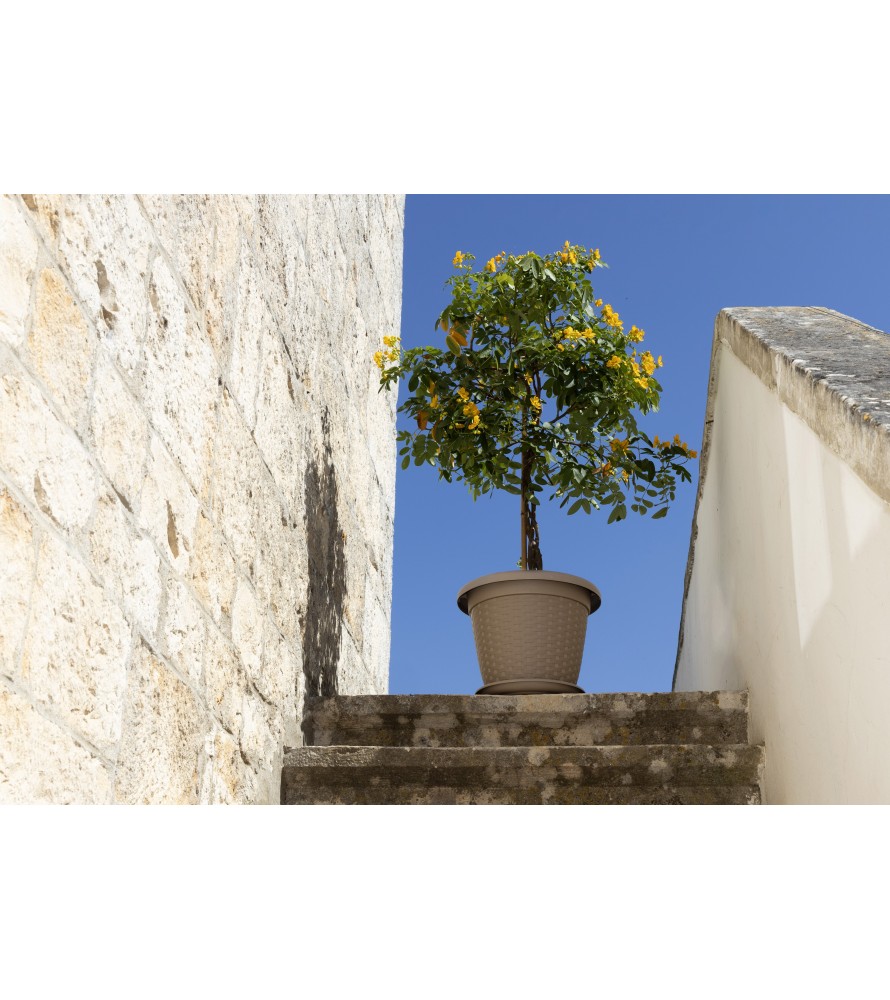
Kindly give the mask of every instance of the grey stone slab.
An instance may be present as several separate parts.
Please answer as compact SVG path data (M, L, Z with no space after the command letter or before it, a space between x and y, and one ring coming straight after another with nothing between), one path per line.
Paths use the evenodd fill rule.
M310 701L304 725L305 743L320 746L508 747L742 743L747 741L747 694L743 692L688 692L680 693L656 693L493 696L396 695L319 698Z
M304 747L286 752L282 774L282 804L759 804L763 747L733 744L721 746L694 745L504 748L353 747Z

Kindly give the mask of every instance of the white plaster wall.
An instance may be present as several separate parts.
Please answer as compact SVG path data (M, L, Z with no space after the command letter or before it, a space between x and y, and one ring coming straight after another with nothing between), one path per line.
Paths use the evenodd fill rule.
M698 528L675 686L676 690L749 689L751 739L766 742L765 798L768 803L890 803L890 508L723 343L716 359L719 366L709 459L697 517Z
M274 802L278 798L282 746L301 743L300 718L305 693L382 693L387 690L395 475L395 393L380 393L372 356L384 335L399 331L404 198L394 196L22 196L0 196L0 802Z

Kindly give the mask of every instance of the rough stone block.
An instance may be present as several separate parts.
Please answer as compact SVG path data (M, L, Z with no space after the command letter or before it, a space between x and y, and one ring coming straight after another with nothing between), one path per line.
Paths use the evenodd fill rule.
M237 741L227 732L217 729L208 737L205 749L205 763L201 781L200 800L202 804L251 804L259 801L259 781L256 771L244 761Z
M38 248L38 243L14 199L8 195L0 195L0 337L15 349L23 343L25 334L25 324L31 297L31 287L36 267Z
M90 550L93 564L107 591L114 595L115 603L122 607L129 619L151 640L155 635L162 591L161 561L156 549L149 538L137 533L117 495L107 492L98 500L95 519L90 531Z
M167 561L181 574L187 573L194 542L195 527L199 509L199 503L186 479L161 441L154 435L150 444L145 478L141 493L139 524L153 539Z
M28 501L63 528L73 531L84 526L90 517L98 487L97 479L81 443L74 433L59 420L43 396L15 361L0 355L0 426L10 430L0 435L0 464Z
M226 632L230 632L231 606L236 576L235 561L221 534L203 512L199 512L195 530L193 553L190 562L188 578L200 600L218 626Z
M260 347L264 330L274 328L274 322L263 295L260 283L261 279L249 243L242 237L239 250L237 304L234 328L232 334L230 363L226 383L237 402L247 427L252 430L256 423L256 401L260 376Z
M61 217L61 229L58 248L61 262L88 320L99 332L108 353L128 377L134 376L140 363L147 316L146 278L151 254L155 251L152 231L136 199L130 196L83 196L66 198Z
M209 275L204 316L206 332L221 368L226 355L237 318L238 273L241 245L241 234L239 213L232 200L226 197L215 198L215 240L212 257L208 266Z
M33 218L42 237L48 248L54 249L58 241L60 229L60 217L65 195L55 194L22 194L21 198Z
M111 782L108 766L70 735L44 717L21 695L0 686L0 804L101 804L109 801Z
M28 633L25 640L21 670L22 681L39 704L73 731L81 735L104 753L113 753L120 736L120 717L131 645L130 629L121 611L92 580L86 567L53 535L45 534L41 543Z
M129 392L110 359L102 351L98 358L94 382L90 427L95 456L130 511L135 510L144 476L144 467L149 435L148 421L135 399Z
M200 778L204 768L203 752L210 721L201 710L194 692L141 642L135 650L127 688L127 697L114 791L114 802L130 804L149 804L153 803L188 804L198 802Z
M216 420L215 413L219 373L214 353L187 307L186 300L164 260L157 256L153 264L149 291L150 311L144 351L145 359L140 378L142 400L162 438L199 497L203 497L208 474Z
M98 341L60 275L50 268L43 268L37 276L34 312L27 343L29 356L34 369L47 387L51 396L71 426L79 427L88 406L88 388Z
M204 652L206 647L207 624L201 606L184 583L171 577L167 583L163 614L160 629L160 644L167 657L179 670L182 675L187 677L197 689L201 684Z
M27 620L32 586L36 570L35 532L28 514L17 502L6 488L0 486L0 551L2 558L0 565L0 671L11 679L16 671Z

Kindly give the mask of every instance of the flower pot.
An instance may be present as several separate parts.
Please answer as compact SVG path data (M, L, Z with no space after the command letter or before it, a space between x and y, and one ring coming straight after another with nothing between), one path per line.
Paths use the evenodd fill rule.
M462 588L457 599L458 607L470 616L484 685L476 694L580 693L577 683L580 670L588 617L601 605L601 596L597 587L583 578L549 571L511 571L487 575L472 581Z

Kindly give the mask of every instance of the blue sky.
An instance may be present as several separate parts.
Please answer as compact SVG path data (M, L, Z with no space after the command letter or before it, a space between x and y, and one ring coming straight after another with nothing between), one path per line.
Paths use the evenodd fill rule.
M778 196L408 195L406 205L402 324L403 348L441 341L432 325L449 298L444 287L456 249L474 253L481 263L499 251L551 253L566 241L599 248L610 269L595 272L594 288L625 320L646 330L646 347L664 357L662 407L643 424L653 434L681 437L697 450L701 441L714 319L721 308L732 306L817 305L835 309L882 329L889 329L890 196ZM515 567L518 556L518 498L507 495L473 501L464 485L440 482L434 468L411 466L397 476L390 692L395 693L472 693L481 685L469 619L456 608L457 590L474 577ZM542 505L539 518L544 567L592 579L602 590L603 606L590 619L579 685L588 691L669 691L673 670L698 466L693 462L693 485L681 485L667 518L655 522L630 514L626 521L608 526L603 512L569 516L554 503Z

